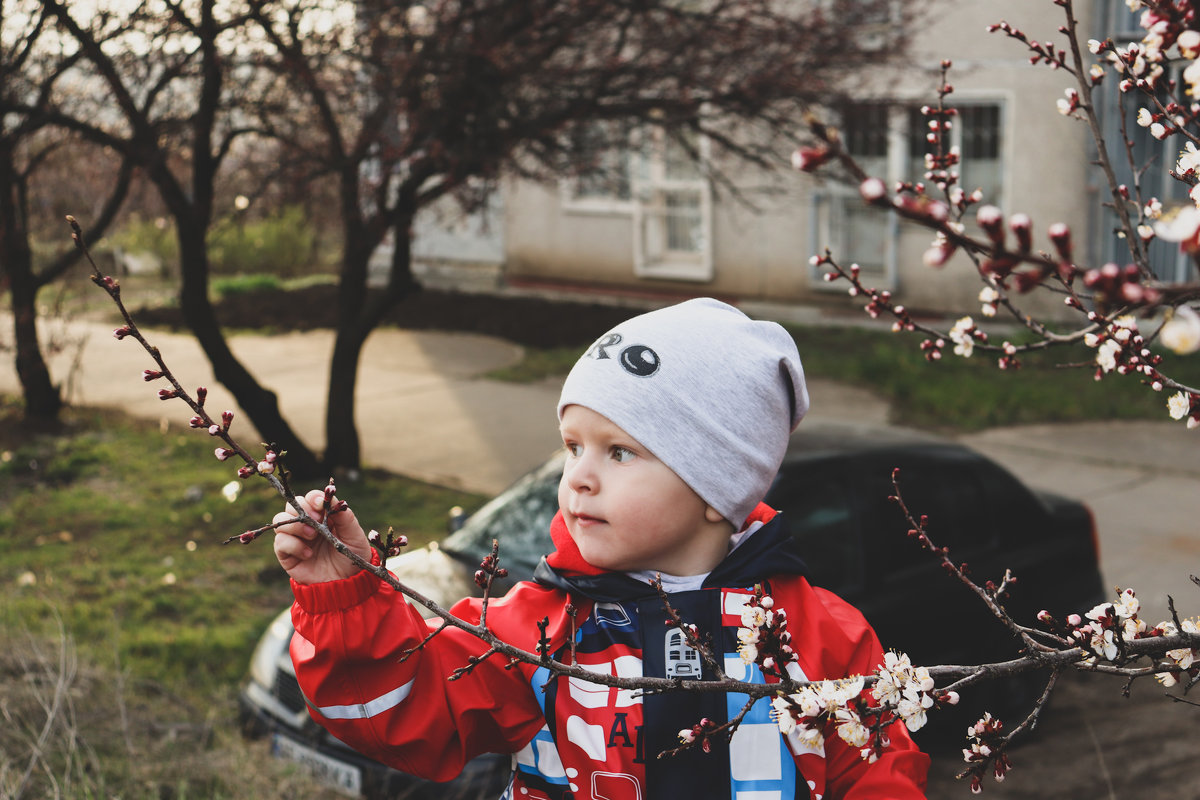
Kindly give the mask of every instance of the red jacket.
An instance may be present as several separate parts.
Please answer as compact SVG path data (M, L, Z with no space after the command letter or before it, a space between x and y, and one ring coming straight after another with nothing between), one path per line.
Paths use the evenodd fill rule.
M459 629L446 629L406 660L403 653L417 646L439 620L427 622L397 593L367 572L345 580L313 585L294 584L292 659L315 720L363 754L409 773L437 780L453 779L469 759L484 752L513 753L515 773L507 798L667 798L675 796L903 800L923 797L928 758L913 745L902 725L891 726L891 747L872 765L830 731L822 752L811 752L781 734L769 715L769 698L757 702L729 743L717 742L708 755L694 749L674 758L656 759L657 754L678 745L677 733L706 717L721 722L741 710L744 696L685 692L646 696L574 679L551 679L544 669L525 664L507 670L507 659L492 656L458 681L445 678L487 647ZM583 562L558 517L552 529L557 549L539 568L535 582L521 582L504 597L490 601L486 622L496 635L525 650L534 651L540 633L535 622L548 617L551 649L564 659L572 624L566 607L574 605L577 663L616 676L691 675L702 668L693 651L674 639L658 597L647 586L624 575L600 571ZM782 526L771 522L756 532L712 572L701 589L671 595L672 606L713 637L729 676L762 683L758 668L744 665L735 649L741 609L756 584L766 582L778 608L786 609L802 673L811 680L872 673L883 658L878 639L859 612L829 592L809 585ZM453 614L477 624L481 601L469 598L453 606Z

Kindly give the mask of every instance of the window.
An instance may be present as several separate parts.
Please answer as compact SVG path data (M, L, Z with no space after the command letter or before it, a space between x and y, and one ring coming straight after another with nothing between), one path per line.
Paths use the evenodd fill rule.
M1101 39L1112 37L1116 42L1135 41L1140 41L1146 33L1139 23L1142 10L1132 11L1125 0L1102 0L1097 16L1099 25L1099 32L1096 38Z
M862 275L878 288L894 288L896 284L898 240L903 230L898 217L864 205L855 187L830 186L822 188L814 197L814 216L809 227L814 231L813 253L822 253L827 246L842 265L858 264ZM843 137L847 150L867 173L891 183L900 180L919 181L925 179L925 154L934 148L927 138L929 119L915 106L877 102L846 106L841 113ZM961 186L968 191L981 188L988 203L1003 204L1004 112L999 102L970 101L959 104L947 146L958 148L963 160L959 167ZM843 291L842 285L820 281L817 269L811 272L813 286Z
M967 193L981 188L986 203L1001 205L1003 201L1002 147L1003 139L1003 122L1001 105L995 103L959 105L946 145L951 148L957 148L961 155L959 184ZM908 109L908 125L909 157L906 178L913 181L923 180L925 172L925 154L935 152L935 145L928 141L929 119L917 106Z
M670 132L658 127L643 128L631 136L613 135L611 131L593 124L579 127L571 140L584 167L577 175L561 183L562 206L570 213L631 215L633 225L633 263L635 275L648 278L703 281L712 279L712 187L696 158L707 159L709 147L707 139L689 131ZM628 148L612 146L620 140L632 143Z
M856 187L830 183L814 195L814 216L809 228L816 234L813 251L819 253L829 248L842 265L858 264L864 277L877 286L889 287L895 284L895 264L896 216L867 206L862 200ZM886 179L898 177L890 167L891 154L896 151L892 107L883 103L864 103L845 107L841 113L843 137L847 150L868 174ZM815 269L813 286L843 289L837 285L816 280Z
M660 128L645 129L633 177L634 255L635 274L644 277L704 281L712 278L712 187L696 159L707 159L708 140L692 132L673 133Z
M631 158L628 149L613 146L614 141L625 141L629 138L620 134L612 123L593 122L579 125L570 135L570 144L575 161L581 166L578 173L562 182L563 203L569 210L588 212L628 212L632 197L631 184Z
M1148 129L1138 125L1136 119L1138 108L1148 103L1134 95L1122 96L1115 81L1106 81L1097 93L1100 121L1117 181L1130 186L1139 186L1143 201L1157 196L1167 213L1190 202L1187 185L1171 177L1169 171L1175 168L1176 153L1152 137ZM1119 222L1116 214L1108 204L1110 196L1106 184L1098 193L1099 201L1092 211L1099 220L1098 252L1091 255L1094 261L1124 264L1131 262L1129 243L1118 235ZM1156 277L1166 282L1186 282L1195 279L1196 269L1190 258L1174 243L1154 238L1147 248L1148 261ZM1129 138L1133 164L1119 145L1125 135ZM1180 65L1175 65L1168 69L1168 77L1179 81ZM1166 92L1162 91L1159 98L1164 104L1169 101Z

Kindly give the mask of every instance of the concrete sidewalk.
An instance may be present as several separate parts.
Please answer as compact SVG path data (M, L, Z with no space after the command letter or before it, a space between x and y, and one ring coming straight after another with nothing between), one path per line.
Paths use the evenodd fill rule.
M494 494L545 459L559 446L555 408L561 384L558 378L532 384L515 384L482 378L489 371L518 362L523 354L519 347L494 338L471 334L381 329L371 335L362 354L356 405L364 463L443 485ZM75 322L64 331L65 338L75 343L51 359L52 376L68 382L71 403L122 408L136 415L183 426L192 413L180 400L160 401L156 396L162 382L144 383L141 372L156 365L134 339L115 340L110 323ZM236 334L229 339L231 349L263 385L277 392L283 414L312 449L324 449L325 390L333 342L331 330L269 336ZM212 370L197 341L188 335L148 330L147 337L185 388L208 387L208 408L240 411L227 391L214 380ZM864 391L817 380L811 384L816 417L826 416L877 423L886 422L887 405ZM11 359L0 362L0 391L17 394L21 391ZM241 414L232 431L245 445L262 439ZM78 354L78 370L70 370Z

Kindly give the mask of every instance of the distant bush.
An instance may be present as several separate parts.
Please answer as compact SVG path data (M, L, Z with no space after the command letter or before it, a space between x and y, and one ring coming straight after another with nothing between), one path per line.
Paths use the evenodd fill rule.
M255 273L253 274L240 274L215 278L211 284L214 291L219 297L228 297L262 291L283 289L283 281L278 275L266 273Z
M269 274L286 277L308 274L314 268L316 237L301 207L289 206L265 218L238 220L230 216L217 221L208 234L209 260L212 271L217 274ZM148 219L134 213L105 243L106 247L133 253L151 253L165 265L178 264L178 243L173 222L167 217Z
M109 247L135 253L151 253L165 264L175 264L178 258L178 243L173 222L167 216L148 219L134 212L124 224L109 237L105 243Z
M210 264L214 272L227 274L240 273L248 274L265 273L281 276L293 276L307 272L314 255L315 236L300 206L289 206L266 218L240 221L230 218L221 219L213 227L208 236Z

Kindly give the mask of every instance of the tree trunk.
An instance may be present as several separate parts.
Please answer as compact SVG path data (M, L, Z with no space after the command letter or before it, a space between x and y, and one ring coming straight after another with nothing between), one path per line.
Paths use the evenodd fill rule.
M20 179L14 168L11 150L5 149L0 155L0 270L8 279L14 323L15 365L23 391L25 418L46 421L56 421L63 404L59 388L53 383L40 349L36 315L36 298L39 285L33 271L32 257L22 205Z
M59 387L53 383L40 349L36 313L36 300L37 290L26 251L26 262L22 265L13 261L11 251L4 253L5 265L10 281L11 303L14 319L15 365L22 388L24 400L24 412L27 419L46 421L56 421L63 405Z
M181 311L189 328L196 337L210 362L216 379L231 392L265 441L287 450L286 467L298 477L307 478L322 477L323 470L317 457L285 420L279 409L277 395L259 384L253 376L232 353L223 335L208 297L208 267L203 228L176 215L180 248L182 282L180 292Z
M333 358L330 368L326 416L326 438L325 463L328 468L358 469L361 465L361 451L355 413L355 396L361 352L367 338L388 311L415 287L411 272L410 214L393 225L394 247L387 288L372 296L368 295L366 277L370 252L348 242L343 255L344 261L338 295L338 320Z

